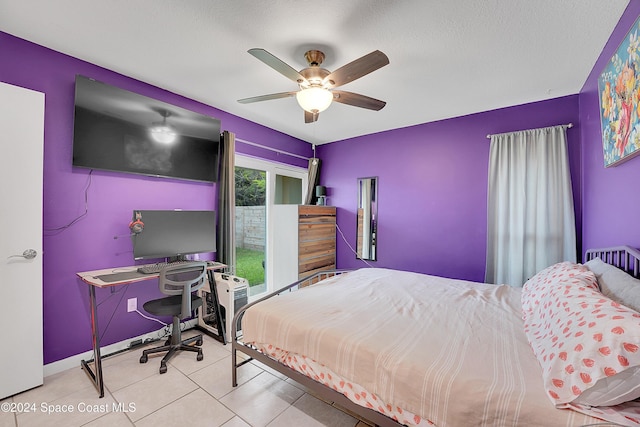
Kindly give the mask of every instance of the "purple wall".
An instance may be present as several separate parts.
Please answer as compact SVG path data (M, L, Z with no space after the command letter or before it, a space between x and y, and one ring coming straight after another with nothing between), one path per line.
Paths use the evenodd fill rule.
M640 14L640 1L632 0L611 36L580 93L580 117L583 153L582 157L583 167L583 249L622 245L625 244L636 248L640 247L640 197L637 187L640 182L640 157L635 157L615 167L604 168L597 82L599 75L615 52L631 27Z
M394 130L319 146L318 155L323 160L321 182L327 186L328 203L338 207L338 224L350 245L355 248L357 177L379 176L378 199L379 203L378 258L372 265L477 281L484 281L486 246L487 186L489 146L488 134L571 123L577 125L567 131L579 231L580 181L580 132L578 124L578 95L518 106ZM363 266L338 234L338 268L348 268Z
M94 171L89 180L89 170L71 167L74 90L75 74L81 74L135 92L218 118L222 123L222 129L234 132L237 137L308 157L312 155L310 144L231 115L222 111L0 32L0 81L40 91L45 93L44 192L44 269L43 286L44 308L44 363L50 363L91 349L87 285L76 279L75 272L129 265L133 264L131 241L126 237L132 209L216 209L216 185L99 171ZM137 296L139 304L160 295L155 280L134 285L118 287L114 294L107 290L97 292L103 346L158 329L159 324L126 312L126 299ZM236 148L238 152L305 167L305 161L239 143ZM88 185L87 215L76 223L59 232L51 230L65 226L85 211L85 189ZM117 240L113 236L126 236Z

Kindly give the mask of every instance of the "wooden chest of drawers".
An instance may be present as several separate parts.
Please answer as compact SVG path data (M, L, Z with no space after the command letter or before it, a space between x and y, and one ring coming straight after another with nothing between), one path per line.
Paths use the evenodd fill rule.
M300 279L318 271L336 268L336 207L324 206L300 205L298 212L298 278Z
M277 289L319 271L336 268L336 208L332 206L300 205L279 205L274 207L274 242L273 247L276 252L275 257L273 277L275 288Z

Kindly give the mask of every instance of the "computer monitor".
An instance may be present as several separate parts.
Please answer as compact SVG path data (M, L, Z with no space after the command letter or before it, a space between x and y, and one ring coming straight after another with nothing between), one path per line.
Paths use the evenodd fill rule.
M132 213L134 219L138 217L142 223L142 231L132 234L134 260L147 259L171 258L171 260L184 259L186 255L205 253L216 251L216 211L164 210L136 210Z

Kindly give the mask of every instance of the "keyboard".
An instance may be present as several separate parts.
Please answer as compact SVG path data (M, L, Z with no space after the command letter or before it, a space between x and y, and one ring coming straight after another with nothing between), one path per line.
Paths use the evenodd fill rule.
M158 274L163 267L171 266L183 264L192 262L194 261L174 261L172 262L161 262L142 266L137 269L138 273L145 274Z

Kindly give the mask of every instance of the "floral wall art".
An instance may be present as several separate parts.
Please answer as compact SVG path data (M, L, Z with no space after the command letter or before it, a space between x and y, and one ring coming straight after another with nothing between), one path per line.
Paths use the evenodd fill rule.
M638 18L599 77L598 86L600 97L600 111L604 160L605 167L613 166L627 160L640 153L640 79L640 18Z

